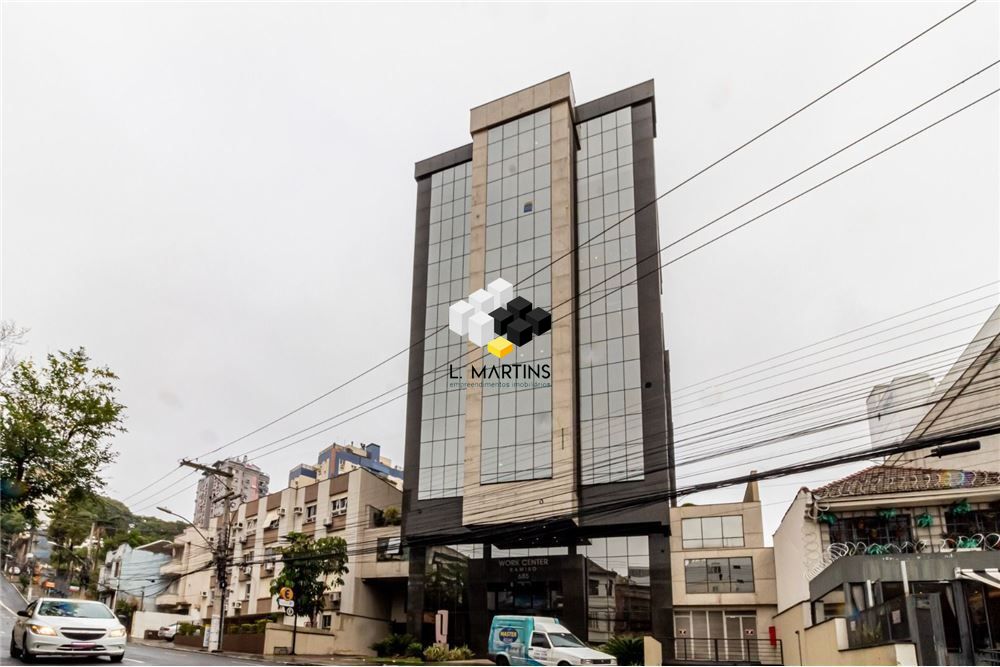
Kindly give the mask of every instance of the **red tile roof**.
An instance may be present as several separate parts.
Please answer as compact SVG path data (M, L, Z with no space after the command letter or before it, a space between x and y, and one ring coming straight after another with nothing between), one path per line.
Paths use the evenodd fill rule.
M876 465L812 490L813 494L820 498L834 498L955 489L977 488L1000 485L1000 472L919 468Z

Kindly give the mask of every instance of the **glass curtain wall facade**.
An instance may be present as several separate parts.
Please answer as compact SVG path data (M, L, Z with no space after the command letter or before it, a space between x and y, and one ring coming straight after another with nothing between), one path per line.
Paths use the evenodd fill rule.
M449 386L447 372L449 363L459 364L466 350L464 341L450 334L448 327L449 306L469 293L468 265L469 261L469 220L471 204L471 162L434 173L431 177L430 208L423 366L424 380L421 417L419 482L420 498L427 499L460 496L464 477L465 389Z
M549 110L545 109L488 130L486 215L485 285L500 277L516 286L515 295L529 300L535 308L552 309L551 273L550 136ZM547 478L552 476L551 449L552 422L551 387L533 386L502 386L498 383L485 383L482 392L482 450L480 482L486 484ZM549 363L551 359L550 336L541 336L515 349L516 364ZM514 359L487 355L483 362L488 366L513 363Z
M622 109L576 125L580 143L577 155L577 239L581 249L577 257L578 279L579 391L581 468L582 484L589 485L643 479L642 380L640 371L638 299L636 256L631 108Z

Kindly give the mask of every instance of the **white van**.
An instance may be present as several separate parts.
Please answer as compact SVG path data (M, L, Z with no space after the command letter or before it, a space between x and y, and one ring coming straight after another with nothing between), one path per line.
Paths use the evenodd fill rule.
M498 665L617 665L616 659L612 656L592 649L576 637L555 618L524 616L495 616L492 622L488 642L488 656Z

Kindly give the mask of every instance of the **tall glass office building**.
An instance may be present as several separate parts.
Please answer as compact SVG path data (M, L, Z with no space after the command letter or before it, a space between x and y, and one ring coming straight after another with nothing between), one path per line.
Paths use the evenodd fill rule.
M577 106L568 73L471 109L471 143L416 163L417 199L406 442L403 533L409 549L408 630L433 642L437 611L449 610L448 641L485 654L488 626L496 613L556 616L581 638L598 643L617 633L649 633L666 641L672 634L668 503L661 494L674 487L668 358L663 341L654 162L655 106L652 80Z

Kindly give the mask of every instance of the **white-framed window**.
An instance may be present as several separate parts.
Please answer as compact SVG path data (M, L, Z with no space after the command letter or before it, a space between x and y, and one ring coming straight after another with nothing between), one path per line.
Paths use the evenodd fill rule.
M732 547L741 547L745 545L742 515L723 516L682 519L682 549L692 549Z
M322 629L330 629L332 626L332 614L324 614L322 617Z
M346 514L347 510L348 501L347 497L331 500L331 513L333 516Z
M306 518L315 518L317 511L317 504L306 505Z

